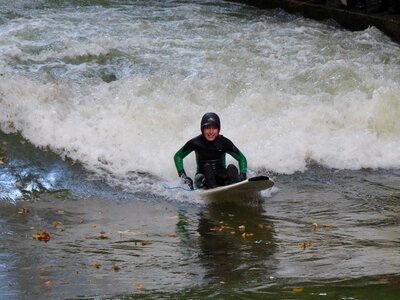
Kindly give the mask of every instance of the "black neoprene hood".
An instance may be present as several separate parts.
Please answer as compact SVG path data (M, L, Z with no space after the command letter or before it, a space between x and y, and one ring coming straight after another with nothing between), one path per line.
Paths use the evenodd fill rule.
M220 120L218 115L216 113L210 112L205 114L204 115L201 120L201 131L205 126L216 125L219 131L221 128Z

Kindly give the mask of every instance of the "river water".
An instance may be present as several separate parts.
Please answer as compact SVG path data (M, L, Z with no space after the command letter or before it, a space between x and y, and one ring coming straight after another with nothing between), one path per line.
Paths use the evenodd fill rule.
M357 32L345 31L332 21L317 22L276 10L263 11L248 6L221 1L94 1L0 1L0 299L358 299L399 299L400 291L400 80L400 47L375 28ZM217 111L222 121L221 133L233 140L246 156L249 164L249 176L267 174L276 185L249 204L206 205L197 193L181 190L172 158L174 153L190 138L198 134L200 118L207 111ZM194 156L185 158L185 169L192 177L195 170ZM48 242L37 239L44 231L50 235Z

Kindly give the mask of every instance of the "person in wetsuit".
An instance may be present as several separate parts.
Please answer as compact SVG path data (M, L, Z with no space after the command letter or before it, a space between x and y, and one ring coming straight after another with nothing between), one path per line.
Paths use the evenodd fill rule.
M195 186L198 188L212 188L230 184L241 181L246 179L247 165L247 161L245 157L237 147L227 138L219 134L221 127L220 119L217 114L211 112L205 114L201 120L201 130L202 134L188 141L182 148L178 150L174 156L175 165L182 182L186 184L193 190L193 180L186 175L183 164L183 159L192 152L195 151L197 170L195 177ZM231 164L226 168L226 154L228 154L238 161L240 173L235 165Z

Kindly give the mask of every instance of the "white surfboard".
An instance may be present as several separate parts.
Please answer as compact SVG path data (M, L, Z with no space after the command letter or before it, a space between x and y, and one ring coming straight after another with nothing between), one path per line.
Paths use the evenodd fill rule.
M216 188L203 190L199 192L201 197L207 202L212 202L216 203L221 202L245 202L250 200L261 191L270 188L274 185L274 182L270 180L267 176L256 176L240 182L225 186L221 186Z

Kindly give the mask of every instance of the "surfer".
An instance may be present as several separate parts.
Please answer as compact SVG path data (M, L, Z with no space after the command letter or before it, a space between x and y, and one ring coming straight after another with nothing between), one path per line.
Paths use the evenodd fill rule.
M197 188L213 188L230 184L241 181L246 179L247 165L247 161L245 157L237 147L227 138L220 134L221 124L218 115L212 112L208 112L201 119L201 134L187 142L183 147L178 150L174 156L175 165L182 182L193 189L193 181L185 172L183 164L183 159L189 154L194 151L196 156L197 170L194 183ZM234 159L238 161L240 173L235 165L231 164L226 167L226 154L231 155Z

